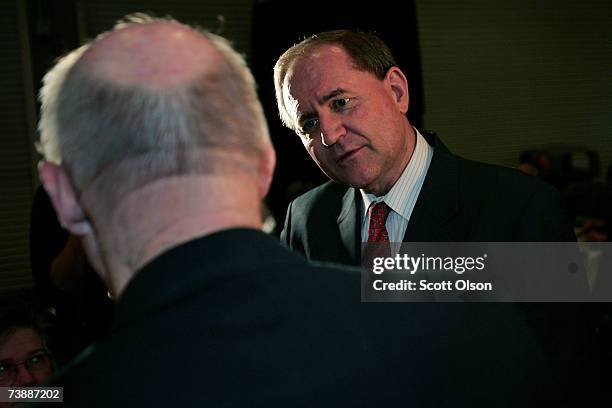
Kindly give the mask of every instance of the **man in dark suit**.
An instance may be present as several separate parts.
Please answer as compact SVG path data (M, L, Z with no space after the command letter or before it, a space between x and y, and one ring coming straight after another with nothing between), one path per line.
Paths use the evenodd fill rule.
M261 232L260 204L268 189L274 166L274 154L252 78L243 61L223 39L171 21L136 16L61 59L45 78L41 96L40 148L45 157L39 173L63 225L81 240L91 262L118 301L116 320L107 337L80 355L51 382L64 387L64 404L79 406L386 406L405 404L424 406L537 406L556 399L554 376L524 321L511 310L499 304L500 325L489 325L490 317L463 305L449 312L436 305L360 304L360 275L354 270L309 265L303 257L289 251Z
M290 248L304 254L308 259L358 265L362 262L362 242L458 242L574 241L575 237L559 193L549 185L515 170L466 160L452 154L437 137L412 127L406 115L409 104L407 79L398 67L388 47L375 35L345 30L324 32L306 39L290 48L278 59L274 69L275 92L281 120L298 134L310 156L331 180L295 199L288 208L281 241ZM580 304L521 304L512 306L528 319L542 348L570 389L581 389L575 380L576 373L589 369L590 363L583 350L592 349L591 328L587 327ZM473 305L473 314L489 314L491 326L501 321L493 304ZM452 313L457 304L444 306L446 313Z
M466 160L452 154L436 136L423 132L423 136L433 148L434 154L419 196L401 241L406 242L449 242L453 241L510 242L570 241L574 239L570 221L557 191L552 187L512 169L489 165ZM310 259L356 265L360 263L361 231L364 215L363 204L358 189L331 181L294 200L288 208L282 241L291 248L303 253Z
M386 239L393 242L420 241L426 242L451 241L574 241L572 226L555 189L515 170L465 160L450 153L438 138L413 128L405 114L409 104L407 80L384 43L373 35L349 31L330 31L308 38L285 52L275 65L275 87L281 119L300 136L309 154L331 181L301 196L290 204L281 238L289 247L305 254L309 259L359 264L361 243L369 240L373 208L383 206Z

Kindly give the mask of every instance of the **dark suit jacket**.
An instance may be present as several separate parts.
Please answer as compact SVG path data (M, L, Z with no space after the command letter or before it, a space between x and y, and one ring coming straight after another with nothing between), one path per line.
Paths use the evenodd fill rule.
M494 305L495 311L476 311L468 303L449 309L442 304L369 304L360 302L360 280L358 271L310 265L300 256L281 247L275 240L256 230L236 229L212 234L169 250L144 267L126 289L117 310L117 321L108 337L84 353L51 382L64 387L64 406L100 407L169 406L243 407L248 406L303 407L327 406L342 407L405 406L433 407L492 406L543 406L557 397L548 367L526 324L504 304ZM501 320L491 325L493 314Z
M470 161L454 155L434 136L422 133L434 150L430 166L407 228L403 242L548 242L575 241L573 229L560 194L555 188L537 179L513 169ZM333 262L351 265L360 265L361 245L362 201L358 190L332 182L328 182L295 199L288 207L284 229L281 234L281 241L290 248L305 255L309 260ZM591 394L584 389L598 388L595 370L598 351L593 338L594 328L587 323L594 316L587 304L524 303L511 305L527 320L548 360L554 367L555 374L573 393L573 397L584 402L585 396ZM495 304L471 304L475 313L491 313L491 321L482 324L497 325L501 318L495 315ZM446 304L446 311L450 313L458 304Z
M434 150L432 160L405 234L403 242L532 242L549 241L554 242L575 240L572 226L560 196L555 188L537 179L513 169L470 161L454 155L434 136L422 133ZM360 263L362 202L359 191L330 181L295 199L288 207L284 229L281 234L281 241L290 248L304 254L309 260L326 261L356 265Z

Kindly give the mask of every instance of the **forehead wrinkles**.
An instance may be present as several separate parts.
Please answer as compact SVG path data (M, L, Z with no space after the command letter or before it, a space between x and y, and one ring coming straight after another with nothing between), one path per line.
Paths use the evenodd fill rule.
M298 59L289 69L283 83L282 88L283 102L288 116L295 122L297 122L298 115L302 113L307 112L313 109L310 105L310 100L314 97L316 98L316 86L319 82L318 77L309 67L303 64Z
M298 114L306 112L307 113L314 109L310 104L318 104L318 92L324 95L327 82L329 82L330 72L324 70L325 58L324 53L318 51L307 56L303 56L295 60L287 71L282 87L283 103L288 114L293 120L297 119Z

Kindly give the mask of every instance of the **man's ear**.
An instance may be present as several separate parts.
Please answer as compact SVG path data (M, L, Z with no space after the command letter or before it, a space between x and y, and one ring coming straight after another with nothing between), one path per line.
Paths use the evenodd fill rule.
M409 104L409 98L408 83L406 78L402 71L397 67L393 67L388 70L384 80L389 86L392 92L395 99L397 105L400 111L405 114L408 110Z
M260 158L259 169L259 195L262 200L267 194L269 190L272 180L276 163L276 159L275 150L270 142L264 149L264 151Z
M76 236L84 236L92 233L92 227L80 203L77 199L76 193L66 171L61 165L57 165L47 161L41 161L38 167L40 179L52 202L57 214L59 220L63 227Z

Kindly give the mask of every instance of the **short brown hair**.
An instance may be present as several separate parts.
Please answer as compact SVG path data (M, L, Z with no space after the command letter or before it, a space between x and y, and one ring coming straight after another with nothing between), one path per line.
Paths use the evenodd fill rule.
M4 342L9 337L19 328L30 328L38 334L44 347L47 352L50 350L48 346L50 334L56 330L55 317L46 309L36 301L32 291L28 290L21 290L17 292L11 292L0 296L0 344Z
M293 129L292 125L283 100L282 87L288 71L295 61L302 57L307 56L312 51L324 45L338 45L345 50L353 62L355 69L372 73L379 79L383 79L389 69L397 64L388 46L376 35L369 33L347 30L334 30L320 33L312 36L294 45L279 57L274 68L274 80L277 103L280 117L284 125Z

